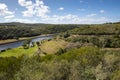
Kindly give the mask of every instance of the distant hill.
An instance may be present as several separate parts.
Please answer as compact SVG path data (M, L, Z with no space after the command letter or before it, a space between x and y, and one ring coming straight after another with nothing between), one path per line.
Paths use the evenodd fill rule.
M13 22L9 22L7 23L0 23L0 26L10 26L14 27L12 26L25 27L32 27L37 26L35 27L39 26L40 28L40 26L49 25L77 25L81 26L88 25L92 25L90 24L54 24L40 23L27 23ZM103 23L106 24L120 24L120 22L106 22L108 23ZM100 25L98 24L92 24L95 25Z
M120 22L106 22L108 23L103 23L106 24L120 24Z
M115 24L120 24L120 22L114 22L116 23L112 23Z
M30 27L43 25L48 25L46 24L40 23L36 23L30 24L32 23L25 23L15 22L11 22L9 23L0 23L0 26L17 26L26 27Z
M64 32L68 30L70 30L78 27L76 26L78 25L59 25L55 24L57 25L50 24L36 23L37 24L23 23L16 22L13 22L9 23L0 23L0 40L7 39L16 39L22 37L28 37L37 36L43 34L54 34Z
M83 35L109 35L120 34L120 22L115 23L104 24L96 25L92 25L82 26L68 31L68 33L72 34Z

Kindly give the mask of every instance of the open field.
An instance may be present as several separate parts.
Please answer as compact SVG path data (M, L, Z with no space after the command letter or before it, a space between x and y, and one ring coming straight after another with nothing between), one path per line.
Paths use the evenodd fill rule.
M65 47L68 43L68 42L63 41L65 40L51 40L53 41L48 41L42 44L40 47L42 51L49 54L53 54L57 52L60 48L64 49Z
M37 46L29 48L30 49L23 49L22 45L21 47L16 48L8 50L4 51L6 52L1 52L0 55L0 57L12 57L10 56L18 57L25 54L26 55L30 56L34 55L37 50Z

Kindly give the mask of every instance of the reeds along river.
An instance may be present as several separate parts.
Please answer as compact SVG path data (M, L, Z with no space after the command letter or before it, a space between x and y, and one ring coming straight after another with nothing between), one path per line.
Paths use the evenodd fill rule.
M0 45L0 51L3 50L5 50L9 48L16 48L20 46L22 46L23 42L24 41L16 41L18 42L14 42ZM49 39L53 37L54 36L41 36L39 37L33 38L31 42L35 42L40 41L44 39Z

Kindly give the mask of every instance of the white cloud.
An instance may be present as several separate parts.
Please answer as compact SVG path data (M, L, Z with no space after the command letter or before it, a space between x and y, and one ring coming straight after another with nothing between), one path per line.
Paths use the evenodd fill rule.
M7 16L15 14L14 13L14 12L8 10L8 8L6 4L2 3L0 3L0 16Z
M19 10L17 9L19 8L15 8L15 11Z
M32 2L32 0L26 1L28 0L18 0L18 2L20 5L21 6L27 9L21 13L23 13L23 17L24 16L32 17L34 19L18 18L14 18L14 12L8 10L8 9L7 5L6 5L2 3L0 3L0 16L3 16L6 22L7 21L17 22L32 23L37 23L42 22L49 23L64 24L87 24L98 23L102 23L107 22L110 20L104 17L101 17L95 18L97 14L88 14L90 15L79 17L81 16L71 14L63 15L54 15L50 16L46 15L50 12L50 8L44 4L45 3L41 0L35 0L35 2ZM37 19L31 16L38 16L42 18L37 18ZM82 11L86 10L82 8L78 10ZM59 8L60 10L64 10L64 8L62 7ZM99 12L103 13L106 11L102 10ZM17 11L17 8L16 9Z
M91 24L104 23L110 21L111 21L111 20L105 17L87 17L85 16L81 17L76 15L68 14L66 15L64 15L60 16L62 15L57 15L49 16L45 18L40 19L38 18L29 19L25 18L18 18L6 19L6 21L15 22L32 23L48 23L52 24L50 23L57 24Z
M80 3L83 3L85 1L81 0L80 1Z
M30 17L35 16L33 15L38 16L42 18L43 18L47 17L47 13L51 12L50 11L48 6L44 5L44 2L41 0L35 0L35 3L34 3L30 0L29 1L25 0L18 0L18 2L21 6L26 8L27 10L22 12L23 14L23 16Z
M3 17L6 19L10 19L16 17L14 15L11 15Z
M12 20L16 22L29 23L36 23L37 21L36 20L32 20L23 18L17 18Z
M91 24L100 23L104 23L108 21L109 21L109 19L104 17L95 18L93 17L80 17L76 15L68 14L69 15L64 15L62 16L58 15L54 15L48 18L42 19L43 22L50 23L63 24Z
M62 16L58 15L54 15L50 17L50 16L47 18L42 19L42 20L47 21L55 21L53 22L58 21L71 20L78 17L78 16L70 14Z
M30 17L34 15L35 13L36 12L32 9L35 7L31 6L27 6L27 10L22 12L23 14L23 16Z
M81 5L82 3L87 4L89 3L84 0L80 0Z
M22 6L26 6L24 7L31 6L32 5L32 1L20 0L18 0L18 3Z
M6 22L15 22L28 23L37 23L38 21L34 19L32 20L24 18L15 18L11 19L5 19Z
M79 18L79 20L77 22L85 24L93 24L104 23L108 21L109 21L109 19L105 17L94 18L88 17L82 17L84 18Z
M85 11L85 9L83 8L81 8L77 10L81 11Z
M96 14L91 14L87 15L87 17L92 17L98 15Z
M61 11L65 9L62 7L60 7L59 10L61 10Z
M100 13L105 13L105 11L104 10L100 10Z

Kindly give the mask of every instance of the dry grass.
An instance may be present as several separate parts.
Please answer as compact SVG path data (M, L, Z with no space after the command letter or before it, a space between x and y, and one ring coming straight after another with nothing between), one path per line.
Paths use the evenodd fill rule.
M12 39L8 39L6 40L0 40L0 44L9 43L10 42L14 42L18 40Z
M41 46L41 50L46 53L51 54L53 54L57 52L60 48L64 49L68 43L69 42L67 42L63 40L50 40L52 41L48 41L42 44Z
M22 37L24 38L19 38L19 40L13 39L0 40L0 44L3 44L13 42L21 40L24 40L30 37Z

